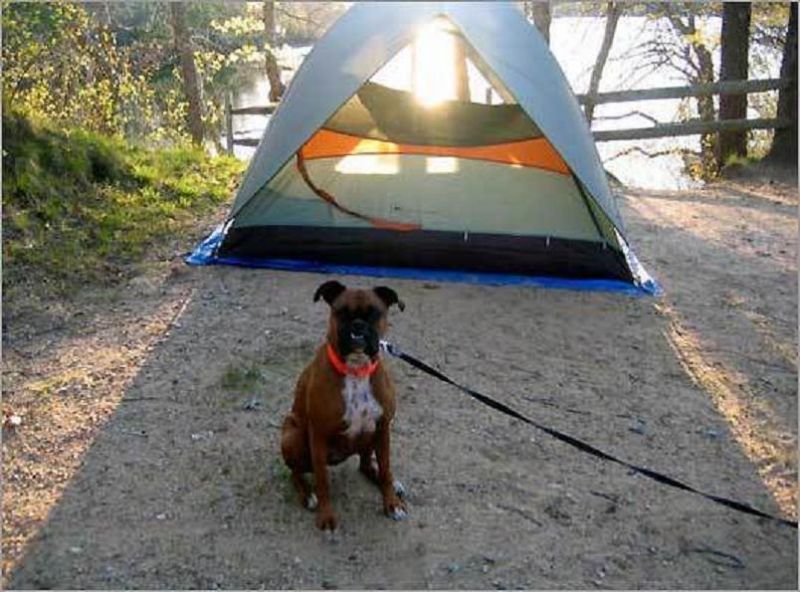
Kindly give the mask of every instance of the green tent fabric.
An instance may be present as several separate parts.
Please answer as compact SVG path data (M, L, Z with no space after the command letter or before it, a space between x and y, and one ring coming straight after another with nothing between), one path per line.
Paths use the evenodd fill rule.
M612 280L643 288L650 280L627 245L622 221L583 115L562 73L543 40L512 3L356 3L316 44L295 76L252 159L229 216L207 258L199 255L193 261L285 266L287 261L299 262L298 268L323 269L332 265L394 269L422 269L455 272L560 277L581 280ZM432 108L409 91L376 82L375 75L432 23L445 23L447 34L463 47L470 63L504 98L500 105L466 99L442 100Z
M420 105L411 93L396 90L368 81L361 89L326 121L323 128L362 137L401 143L449 146L475 146L502 143L543 136L540 131L519 105L489 105L445 100L437 110L428 109Z

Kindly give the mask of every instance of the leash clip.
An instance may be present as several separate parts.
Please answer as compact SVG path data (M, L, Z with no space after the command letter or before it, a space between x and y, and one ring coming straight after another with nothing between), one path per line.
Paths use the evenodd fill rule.
M385 340L379 340L379 346L381 350L395 357L399 357L401 352L398 348L389 342Z

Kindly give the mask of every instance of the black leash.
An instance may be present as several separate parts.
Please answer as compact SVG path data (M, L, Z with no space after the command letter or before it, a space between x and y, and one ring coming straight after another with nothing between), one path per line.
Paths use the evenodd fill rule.
M458 383L424 362L400 350L395 346L382 340L381 346L387 353L436 378L457 388L469 396L494 409L530 425L563 442L595 457L621 465L637 473L663 484L696 494L717 503L735 510L777 522L783 525L798 529L798 523L765 513L745 503L706 493L675 479L647 468L634 465L605 452L581 440L541 424L528 418L504 404L490 397Z

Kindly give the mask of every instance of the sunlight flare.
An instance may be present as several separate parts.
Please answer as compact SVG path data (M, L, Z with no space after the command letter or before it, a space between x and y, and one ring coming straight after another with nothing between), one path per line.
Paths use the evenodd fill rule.
M455 46L453 36L445 30L447 23L446 19L439 18L424 26L419 32L415 41L413 85L414 94L418 102L427 107L433 107L447 100L455 100L456 94L455 73L453 69L453 64L455 56Z
M451 174L459 171L458 159L453 157L426 157L426 174Z
M352 175L395 175L399 173L399 156L396 154L354 154L343 157L339 160L335 166L335 170L341 174Z

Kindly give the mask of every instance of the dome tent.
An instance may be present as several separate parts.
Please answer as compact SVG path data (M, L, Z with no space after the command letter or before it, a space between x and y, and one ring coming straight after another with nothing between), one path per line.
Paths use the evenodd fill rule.
M220 263L311 271L451 279L495 283L546 284L652 293L658 290L627 245L621 219L583 114L560 68L538 32L512 3L377 2L354 4L315 45L299 69L268 126L240 186L228 219L187 259L191 263ZM462 47L471 72L488 83L487 100L448 97L431 105L407 89L386 83L379 75L406 53L420 52L414 41L432 22ZM503 102L492 104L495 93Z

